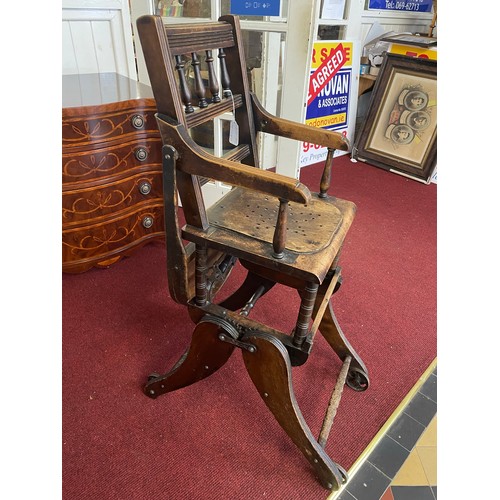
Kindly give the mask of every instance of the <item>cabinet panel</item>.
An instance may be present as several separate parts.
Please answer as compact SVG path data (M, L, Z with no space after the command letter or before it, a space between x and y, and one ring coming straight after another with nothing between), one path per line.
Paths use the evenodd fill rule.
M95 142L105 143L117 140L126 141L140 133L148 136L159 135L154 114L156 110L154 106L148 105L152 101L148 99L146 102L138 100L132 107L129 100L123 103L108 104L97 107L93 106L66 109L63 115L62 134L64 147L83 147Z
M119 181L79 190L72 190L63 192L63 208L62 213L63 225L68 228L78 224L82 224L104 219L136 206L146 205L152 202L162 203L162 171L147 171Z
M132 174L161 164L161 138L143 138L121 144L108 146L104 148L98 148L76 152L63 152L62 159L62 179L66 189L75 189L74 183L87 183L96 184L98 180L122 174Z
M153 239L164 238L164 228L163 205L160 203L142 208L133 213L129 213L101 224L89 225L63 231L62 245L63 271L70 272L82 272L99 265L106 266L111 262L115 262L123 256L129 255L131 251Z

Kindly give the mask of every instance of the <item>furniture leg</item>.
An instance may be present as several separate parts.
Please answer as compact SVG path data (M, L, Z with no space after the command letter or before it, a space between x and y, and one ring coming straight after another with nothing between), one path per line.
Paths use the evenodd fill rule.
M258 276L250 271L241 285L235 292L225 299L218 305L223 308L233 311L237 311L245 306L252 297L259 287L263 287L263 291L260 296L261 296L268 292L277 282ZM191 318L194 323L198 323L205 315L206 313L202 308L196 307L189 307L188 311Z
M234 345L219 340L220 327L213 323L201 321L195 327L189 348L169 372L163 375L151 374L143 390L146 395L154 399L160 395L195 383L211 375L225 364L234 350Z
M281 341L266 333L256 333L244 336L243 340L255 347L255 351L242 350L243 357L248 373L262 398L281 426L311 464L322 485L327 489L338 488L345 480L344 471L331 460L315 439L303 417L294 395L291 373L291 365L288 353Z
M346 382L348 386L357 391L363 391L367 389L369 385L369 378L367 369L363 362L346 338L335 316L331 302L329 302L319 326L319 330L323 336L343 362L348 355L352 358ZM319 293L316 304L321 303L322 298Z

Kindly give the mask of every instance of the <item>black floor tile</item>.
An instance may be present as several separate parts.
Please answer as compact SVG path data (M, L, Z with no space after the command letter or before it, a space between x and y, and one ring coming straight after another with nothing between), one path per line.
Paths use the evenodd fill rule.
M432 373L411 400L377 445L343 492L339 495L338 500L378 500L385 493L391 482L423 433L436 414L437 410L437 366ZM437 500L437 486L392 486L391 491L395 500Z
M435 415L437 410L437 403L428 398L421 393L417 392L415 395L405 408L404 412L412 417L426 427L431 421Z
M391 489L393 494L394 500L434 500L434 496L431 490L430 486L392 486Z
M422 386L419 391L419 392L435 402L437 402L437 377L431 374L426 381Z
M389 436L409 451L411 451L422 434L425 429L425 426L418 422L416 420L405 413L402 413L396 420L386 433Z
M355 498L349 491L345 490L337 497L337 500L356 500Z
M381 471L387 476L392 479L401 467L409 454L409 451L389 436L384 436L377 445L376 447L368 457L367 460Z
M347 485L347 490L358 500L370 500L379 499L383 494L389 485L391 480L369 462L365 462L355 476L353 483Z

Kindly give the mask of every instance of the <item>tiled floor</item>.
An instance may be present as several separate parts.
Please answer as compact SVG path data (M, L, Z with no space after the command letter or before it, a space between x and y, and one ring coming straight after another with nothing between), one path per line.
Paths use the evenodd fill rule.
M427 376L380 438L375 446L358 466L343 489L329 498L332 500L437 500L437 365Z

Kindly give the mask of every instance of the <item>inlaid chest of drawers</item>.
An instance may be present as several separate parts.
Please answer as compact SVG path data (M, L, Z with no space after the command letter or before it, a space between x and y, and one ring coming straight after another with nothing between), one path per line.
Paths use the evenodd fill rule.
M106 267L129 255L143 245L153 240L164 238L161 156L161 141L154 116L156 109L150 88L115 73L96 74L63 76L62 147L62 240L63 272L78 273L94 267Z

